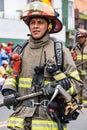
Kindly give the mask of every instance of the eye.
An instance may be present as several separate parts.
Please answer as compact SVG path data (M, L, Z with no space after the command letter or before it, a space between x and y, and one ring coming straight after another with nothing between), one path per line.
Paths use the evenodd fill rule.
M43 24L43 21L40 21L37 23L42 24Z
M35 21L31 21L30 24L30 25L35 24Z

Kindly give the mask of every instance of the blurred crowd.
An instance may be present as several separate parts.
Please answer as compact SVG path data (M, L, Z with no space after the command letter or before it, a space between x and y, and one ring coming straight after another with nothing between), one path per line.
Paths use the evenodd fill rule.
M2 88L2 86L4 82L6 77L7 77L8 73L8 69L7 68L9 64L10 60L10 58L14 44L12 41L7 42L9 43L0 43L0 91Z

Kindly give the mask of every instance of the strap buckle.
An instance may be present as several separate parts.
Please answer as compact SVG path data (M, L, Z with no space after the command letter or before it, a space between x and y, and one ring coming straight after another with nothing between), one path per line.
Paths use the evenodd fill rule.
M42 105L45 109L46 108L49 102L49 100L43 100L39 103L40 102L35 102L32 98L32 100L27 101L27 104L25 103L24 102L24 106L25 104L30 107L38 106Z

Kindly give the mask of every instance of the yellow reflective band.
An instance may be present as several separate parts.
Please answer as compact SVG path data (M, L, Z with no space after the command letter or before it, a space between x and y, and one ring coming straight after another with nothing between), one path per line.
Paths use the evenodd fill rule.
M12 78L7 78L5 81L4 86L11 86L16 87L16 79Z
M12 70L8 65L5 72L5 75L8 75L6 76L11 75L12 71Z
M21 78L23 77L19 78L19 86L17 87L22 88L31 88L32 80L32 78ZM50 83L52 81L44 81L45 86L46 85Z
M82 104L87 104L87 100L86 99L82 99Z
M59 80L66 78L66 75L63 73L61 73L56 75L55 74L54 79L58 81Z
M68 93L71 95L73 95L75 92L73 85L72 87L71 85L70 89L67 90L67 94Z
M80 59L87 60L87 54L83 55L77 55L77 60L82 60Z
M21 82L32 82L32 78L24 78L20 77L19 80Z
M68 77L71 77L79 81L80 79L79 74L77 70L73 71L71 74L70 73Z
M80 74L82 75L86 75L87 74L86 70L81 70Z
M15 128L16 127L21 128L25 127L23 126L24 122L24 119L22 118L9 117L8 120L8 127Z
M19 78L19 86L17 87L24 88L31 88L32 78Z
M52 82L50 81L44 81L44 84L47 85L48 84Z
M32 120L32 130L45 130L43 129L48 130L58 130L58 124L56 122L45 120Z
M81 60L81 55L77 55L77 60Z
M18 87L21 88L31 88L31 84L20 84L20 82Z
M67 130L67 125L65 124L63 124L63 130Z

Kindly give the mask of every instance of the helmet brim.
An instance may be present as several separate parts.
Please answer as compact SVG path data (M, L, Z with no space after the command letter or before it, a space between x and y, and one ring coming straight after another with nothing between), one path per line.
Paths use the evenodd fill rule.
M54 26L50 32L48 33L56 33L61 31L63 26L60 20L55 17L56 18L52 18L52 19Z
M23 17L23 21L29 26L29 25L31 18L44 18L48 19L52 21L53 27L49 32L50 33L56 33L61 31L63 26L61 21L57 18L55 17L51 17L40 15L34 15L30 16L29 17L27 16Z

